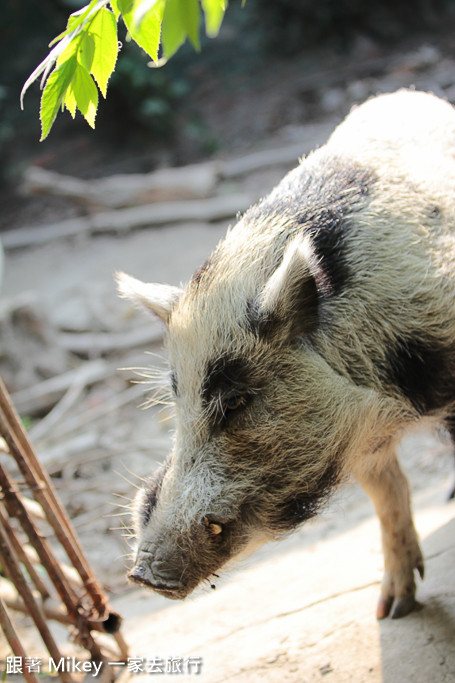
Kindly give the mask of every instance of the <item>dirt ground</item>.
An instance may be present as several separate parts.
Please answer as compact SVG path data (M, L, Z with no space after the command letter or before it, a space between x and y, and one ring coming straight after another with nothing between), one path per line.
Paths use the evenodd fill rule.
M425 609L401 621L376 624L373 611L381 575L380 539L371 504L353 482L335 495L324 515L280 543L265 547L221 579L216 591L204 591L179 605L129 586L124 579L129 560L129 503L141 478L148 475L164 457L169 447L173 416L166 405L142 409L144 391L153 394L156 377L150 377L150 367L164 368L160 326L117 299L112 274L121 269L138 277L177 284L188 279L220 239L235 216L212 221L196 220L96 236L89 231L66 239L54 239L20 249L9 247L16 231L84 215L87 210L69 198L50 194L24 197L22 205L7 203L6 212L14 229L4 232L5 265L0 304L0 370L18 404L26 407L32 385L93 362L102 377L76 391L51 427L44 429L39 423L61 396L36 410L27 423L33 442L71 516L89 560L125 619L124 632L135 658L201 657L202 668L195 680L226 681L368 681L428 683L455 680L454 503L444 503L453 480L453 454L446 436L423 431L407 437L402 446L403 463L410 479L427 563L427 577L418 590ZM208 103L207 112L212 127L225 133L227 142L215 161L253 158L257 152L295 148L295 159L321 143L354 104L373 94L412 85L455 100L455 58L446 44L426 40L389 54L367 43L359 44L357 68L327 63L300 82L294 68L278 67L249 97L240 95L223 114L223 102ZM250 165L250 170L233 179L218 181L212 193L216 198L243 192L252 202L267 192L294 163L286 161L271 165ZM95 340L87 352L73 352L70 335L96 334L115 339L146 329L153 333L155 341L102 351ZM43 651L26 622L21 621L21 633L32 654ZM254 136L250 132L252 99L258 112ZM143 375L152 387L132 383ZM284 100L288 103L287 116L281 116ZM138 675L124 670L122 680ZM194 675L182 674L179 679L192 680ZM67 635L57 628L59 640Z

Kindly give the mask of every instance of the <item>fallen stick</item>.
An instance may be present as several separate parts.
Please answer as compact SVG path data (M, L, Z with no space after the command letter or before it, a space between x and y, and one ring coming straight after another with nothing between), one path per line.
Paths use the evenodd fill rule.
M144 389L142 385L134 384L97 407L85 412L81 415L74 416L61 424L56 426L53 432L54 439L59 439L81 429L86 427L90 423L97 420L102 417L135 400L140 398L144 398Z
M86 385L84 381L77 379L68 389L61 399L43 419L29 430L29 436L32 441L37 441L51 431L53 426L62 420L62 419L76 403L80 397Z
M81 384L87 386L107 378L114 372L113 368L106 361L100 359L87 362L75 369L51 378L31 387L19 391L12 395L12 399L19 413L26 415L33 415L43 411L53 406L66 391L72 386L76 384Z
M39 195L43 194L66 197L74 200L84 206L93 207L116 208L159 201L172 201L185 199L204 198L213 194L218 178L218 168L216 162L205 162L186 166L160 169L149 173L119 174L104 178L85 180L65 175L38 167L29 167L24 174L22 190L26 195Z
M149 345L162 341L163 337L163 330L152 325L146 326L123 333L69 333L63 332L58 334L57 339L58 346L75 354L86 356L97 355L102 355L127 349Z
M309 149L303 149L301 142L296 142L291 145L274 149L270 149L252 153L239 158L224 161L220 169L222 177L227 179L231 179L247 175L255 171L263 170L275 166L288 166L291 168L297 165L298 160L304 153L309 151Z
M50 225L25 227L5 232L2 238L4 250L43 245L53 240L84 235L123 234L138 229L156 227L177 223L212 222L232 218L249 207L253 199L252 195L240 194L232 194L200 200L186 200L171 202L163 202L122 209L115 211L106 211L84 217L64 220Z
M98 447L100 438L98 433L85 430L64 441L60 439L51 447L47 449L39 451L40 461L43 466L51 476L61 471L68 463L72 463L72 470L78 461L78 454L87 452ZM84 426L84 422L81 422L81 426Z
M191 222L211 222L234 217L239 212L245 211L250 205L252 201L252 196L244 194L231 194L202 200L159 203L134 207L113 212L105 212L96 214L91 217L91 231L94 235L110 233L120 234L144 227L160 226L169 224Z

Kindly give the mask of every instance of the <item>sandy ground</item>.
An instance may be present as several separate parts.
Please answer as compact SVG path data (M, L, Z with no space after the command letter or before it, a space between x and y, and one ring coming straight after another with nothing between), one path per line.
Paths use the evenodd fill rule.
M422 534L426 560L427 578L419 588L418 596L423 606L422 610L400 621L375 621L374 610L381 574L381 559L379 537L376 520L369 518L338 534L303 547L291 542L283 545L280 551L270 551L234 577L214 594L205 595L181 605L155 612L151 619L147 598L136 600L136 615L125 625L131 629L132 654L144 659L144 669L154 657L202 658L201 676L185 675L184 680L257 682L262 681L316 682L324 679L341 683L347 681L380 683L453 681L455 676L455 586L452 567L455 557L453 504L446 508L435 503L425 506L416 519ZM135 602L129 601L125 608L131 614Z

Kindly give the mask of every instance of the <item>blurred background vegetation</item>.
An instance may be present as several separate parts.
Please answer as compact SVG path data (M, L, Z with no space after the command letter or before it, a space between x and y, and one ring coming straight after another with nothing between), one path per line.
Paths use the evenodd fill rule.
M220 140L207 123L203 114L211 91L218 89L225 95L237 88L245 88L265 66L271 68L280 60L302 60L309 51L329 49L335 54L349 54L359 35L386 46L398 43L408 37L410 33L452 25L455 18L455 0L383 0L373 3L356 0L248 0L242 9L240 0L231 0L219 37L212 41L202 35L202 49L199 54L186 44L163 69L150 69L146 56L134 45L128 43L123 32L122 48L115 73L111 80L106 101L100 104L96 132L89 138L101 155L115 142L117 156L123 148L137 150L134 169L123 166L122 170L149 170L150 157L139 152L146 142L148 150L167 148L168 161L179 163L214 154L220 146ZM4 185L17 179L31 145L35 151L39 133L39 93L37 85L27 94L24 113L19 111L19 92L26 78L46 54L48 42L64 28L69 13L86 2L76 0L3 0L0 51L0 178ZM55 154L55 149L70 136L74 140L87 134L85 123L79 118L73 123L67 114L59 118L48 143L43 144L38 154ZM74 167L73 173L89 173L91 150L87 150L85 169ZM62 159L62 172L69 160ZM109 172L109 164L106 160L104 171Z

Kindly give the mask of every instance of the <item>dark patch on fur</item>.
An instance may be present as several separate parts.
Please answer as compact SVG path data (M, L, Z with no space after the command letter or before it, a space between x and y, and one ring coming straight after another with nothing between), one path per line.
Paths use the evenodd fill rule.
M261 337L270 338L275 327L275 320L273 316L266 316L260 312L259 307L258 299L247 301L245 320L246 328L254 334Z
M238 358L223 355L212 363L208 365L202 391L203 399L205 402L209 402L215 393L232 389L242 390L250 387L251 377L251 370L247 363Z
M428 214L430 218L436 219L440 218L442 214L442 210L437 206L431 206L429 207L428 208Z
M241 359L224 355L217 359L207 367L206 375L202 389L202 397L204 405L211 408L214 427L220 427L225 426L229 420L242 411L245 406L249 404L255 391L259 385L258 380L255 376L250 365ZM240 403L235 410L228 410L229 400Z
M197 287L199 287L202 281L202 280L206 280L209 269L214 265L215 259L213 252L206 260L203 265L198 268L193 275L191 279L191 283Z
M143 527L147 526L150 520L153 511L156 506L159 494L161 490L162 482L165 474L168 468L168 464L164 462L147 481L144 487L144 492L142 502L142 506L140 510L140 519Z
M177 377L175 371L171 371L170 375L170 379L171 389L174 395L174 396L178 396L178 386Z
M272 193L246 214L246 219L255 222L275 216L280 219L286 218L305 233L310 235L315 253L319 261L318 288L321 295L326 296L340 293L349 282L350 270L345 257L346 241L350 228L350 217L364 206L364 201L375 181L375 174L370 170L337 157L329 156L320 159L317 165L304 162L296 169L286 176Z
M335 458L312 488L312 491L301 491L297 492L292 496L282 501L278 510L272 514L268 522L270 529L278 531L288 531L293 529L302 523L315 516L326 502L338 483L340 476L339 465L336 458Z
M388 354L386 364L383 370L387 381L398 388L403 395L408 399L420 414L424 415L447 406L455 401L455 372L453 352L443 347L438 347L417 338L398 340Z

